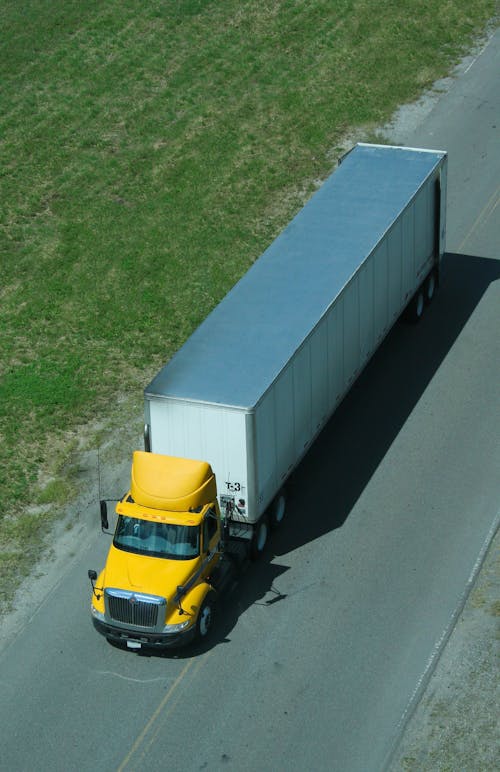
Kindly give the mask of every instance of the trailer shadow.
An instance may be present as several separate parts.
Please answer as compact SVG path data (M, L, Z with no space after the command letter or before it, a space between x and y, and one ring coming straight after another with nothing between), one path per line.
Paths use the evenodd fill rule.
M500 278L500 260L448 253L443 258L443 278L439 290L420 323L414 326L401 322L396 325L345 398L289 480L287 486L287 525L274 538L272 547L275 555L283 555L343 525L363 491L491 283ZM304 512L317 514L303 517Z

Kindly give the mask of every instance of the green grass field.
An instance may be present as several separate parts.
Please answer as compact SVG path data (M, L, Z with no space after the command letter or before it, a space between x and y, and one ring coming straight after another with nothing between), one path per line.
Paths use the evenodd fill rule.
M71 486L60 471L74 444L75 431L97 419L113 415L119 397L142 392L142 388L278 233L333 165L339 140L357 126L369 132L389 118L396 106L413 99L454 64L495 13L496 0L381 0L223 0L77 1L3 0L2 7L0 122L1 225L0 230L0 461L1 465L0 586L10 586L32 563L40 530L71 493Z

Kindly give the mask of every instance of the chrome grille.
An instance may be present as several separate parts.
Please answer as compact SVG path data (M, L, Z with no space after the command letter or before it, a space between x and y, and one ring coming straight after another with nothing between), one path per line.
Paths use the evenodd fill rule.
M112 620L122 624L152 630L158 627L159 609L166 606L166 599L156 596L150 596L114 589L107 589L105 595L107 616ZM164 625L164 620L160 617L160 625Z

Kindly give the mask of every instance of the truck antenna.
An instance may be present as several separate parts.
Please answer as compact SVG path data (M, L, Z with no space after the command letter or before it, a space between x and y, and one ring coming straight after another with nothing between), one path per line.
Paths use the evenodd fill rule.
M97 452L97 462L98 484L98 499L100 502L101 498L101 483L100 462L100 448L98 445Z

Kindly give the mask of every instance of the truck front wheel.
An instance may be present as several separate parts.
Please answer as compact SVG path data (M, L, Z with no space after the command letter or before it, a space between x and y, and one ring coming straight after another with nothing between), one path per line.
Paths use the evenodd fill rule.
M214 618L215 602L214 593L210 592L205 598L201 606L196 623L196 636L198 640L205 640L208 636L211 630Z

